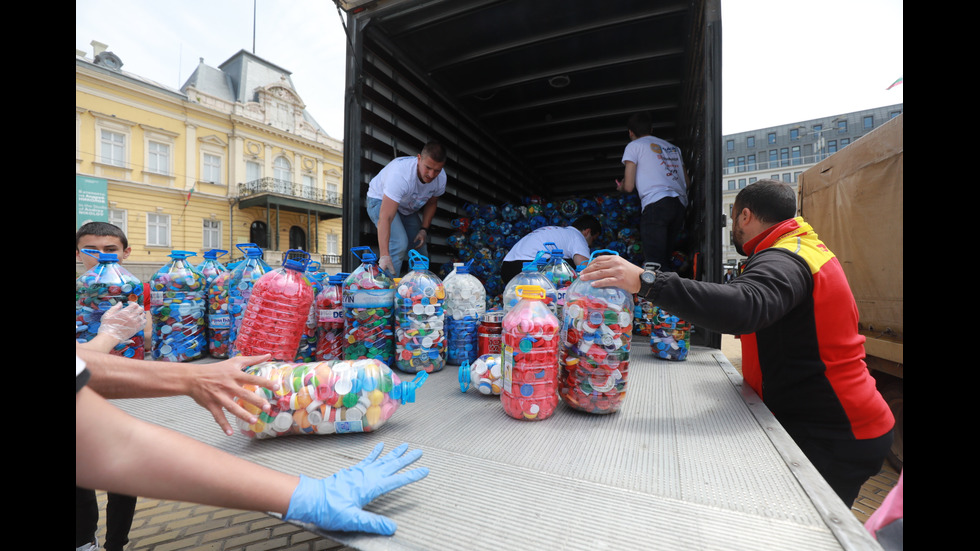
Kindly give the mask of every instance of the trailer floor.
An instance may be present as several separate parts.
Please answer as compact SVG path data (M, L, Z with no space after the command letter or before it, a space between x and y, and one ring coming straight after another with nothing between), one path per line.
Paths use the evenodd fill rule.
M342 544L266 514L218 508L185 503L139 498L128 549L134 550L145 549L165 550L172 549L208 549L217 551L250 550L343 550L350 549ZM850 511L862 524L880 504L884 497L897 481L898 473L886 463L879 474L866 483ZM741 356L738 340L725 335L721 350L740 374ZM105 527L105 493L98 492L100 511L99 538L103 542ZM491 528L489 521L474 520L472 526L459 526L460 532ZM426 388L419 389L420 397ZM213 430L219 432L215 424Z

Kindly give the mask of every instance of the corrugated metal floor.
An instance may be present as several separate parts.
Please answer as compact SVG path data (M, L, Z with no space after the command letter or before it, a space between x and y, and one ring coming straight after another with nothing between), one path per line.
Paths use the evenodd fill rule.
M354 534L329 534L332 539L359 549L602 549L643 548L698 549L758 549L763 548L860 549L877 547L854 516L834 495L750 391L742 390L740 375L720 350L694 349L686 362L660 361L635 346L625 406L613 416L592 416L561 407L552 418L539 422L520 422L505 416L497 398L461 392L452 368L432 375L418 393L418 403L405 405L376 433L327 436L296 436L258 441L222 435L208 414L186 397L115 402L135 416L178 430L229 452L284 471L323 477L361 460L379 440L393 446L404 441L425 451L420 463L432 469L427 479L377 499L369 508L397 520L400 529L393 538Z

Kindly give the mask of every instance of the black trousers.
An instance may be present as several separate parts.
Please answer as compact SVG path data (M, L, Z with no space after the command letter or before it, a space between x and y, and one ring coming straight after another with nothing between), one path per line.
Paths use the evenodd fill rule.
M514 261L507 261L502 263L500 271L501 279L505 287L513 277L514 277L522 271L525 260L518 260Z
M686 209L677 197L667 197L647 206L642 210L640 225L640 235L645 262L655 262L661 264L661 271L675 271L672 261L671 255L683 228Z
M102 547L108 551L123 550L129 540L128 536L134 516L137 498L120 494L108 493L106 509L106 537ZM76 547L80 546L93 541L97 528L99 516L99 509L95 491L76 486Z
M875 439L857 440L834 439L815 437L807 434L807 430L794 430L789 427L785 427L803 452L845 504L850 508L857 497L863 484L871 477L879 473L893 441L893 430Z

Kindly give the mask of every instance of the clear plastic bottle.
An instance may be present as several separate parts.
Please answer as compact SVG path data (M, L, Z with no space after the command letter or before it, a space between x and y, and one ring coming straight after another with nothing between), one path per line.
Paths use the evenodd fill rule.
M456 268L456 275L449 282L444 284L446 296L444 306L446 314L446 335L447 339L446 362L453 365L461 365L463 361L473 362L478 356L478 328L486 308L486 291L482 282L469 272L468 264Z
M318 312L315 298L319 293L323 287L322 273L319 271L320 263L312 260L307 264L305 275L314 292L314 300L311 302L310 309L302 335L297 353L296 361L301 362L310 362L314 361L317 349L319 325L318 322Z
M76 341L82 344L91 340L98 334L102 315L114 305L120 303L125 307L132 303L144 304L144 290L142 282L135 276L119 264L116 253L102 253L97 250L85 249L81 252L98 259L98 264L78 277L76 281ZM112 354L138 359L144 359L144 332L140 331L127 343L121 343L112 350Z
M409 271L398 283L395 294L395 366L404 372L413 373L422 371L433 372L442 370L445 364L446 339L444 325L444 303L446 295L442 280L428 269L429 260L415 250L409 250Z
M558 404L558 369L559 321L543 302L544 292L540 286L521 286L517 290L520 301L503 319L503 349L501 356L503 379L500 396L504 410L511 418L537 421L546 419L554 413Z
M632 334L633 296L617 287L596 288L591 282L578 279L567 289L561 335L559 386L559 394L564 402L572 408L596 414L612 413L618 410L625 398ZM591 257L604 253L618 254L610 250L594 251Z
M150 280L152 328L152 356L153 360L180 362L202 358L208 349L206 332L207 288L206 278L186 260L190 256L196 256L194 252L175 250L170 253L171 261L159 269Z
M519 302L516 292L517 286L528 285L541 286L545 293L545 303L556 317L558 316L557 303L557 291L551 281L543 272L539 271L544 263L543 252L539 252L534 260L524 263L522 271L513 277L504 290L502 299L504 316Z
M300 341L314 298L314 291L304 273L309 256L303 251L293 249L287 252L287 257L282 266L263 274L255 283L247 304L235 344L236 349L243 355L271 354L271 359L289 361L296 357Z
M204 255L202 262L198 264L197 269L201 274L205 276L208 286L220 274L228 271L228 268L216 259L228 253L228 251L217 249L209 249Z
M538 269L552 282L556 290L557 298L557 315L560 320L562 317L562 309L565 303L565 294L568 287L578 278L575 269L563 258L563 250L558 248L556 244L550 242L544 244L548 248L547 252L549 256L548 261Z
M237 354L234 348L234 343L241 320L255 281L271 269L262 258L264 252L253 243L242 243L235 246L244 254L243 260L235 263L225 272L216 277L208 287L208 331L210 356L217 358L226 358Z
M316 304L318 320L318 329L316 360L325 361L343 359L343 353L346 342L344 331L343 284L345 280L350 274L342 272L328 277L316 298Z
M346 345L344 351L344 356L346 360L367 359L377 359L390 366L394 358L394 343L392 323L394 304L394 289L392 280L377 264L378 257L368 247L356 247L350 250L362 263L344 280L343 295Z

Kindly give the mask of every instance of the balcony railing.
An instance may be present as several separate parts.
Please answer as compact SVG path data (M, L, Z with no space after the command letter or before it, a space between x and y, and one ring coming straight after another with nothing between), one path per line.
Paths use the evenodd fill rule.
M238 184L238 192L240 197L246 197L266 193L271 193L291 197L301 198L334 206L342 207L341 196L340 192L325 191L309 186L271 177L264 177L260 179Z

